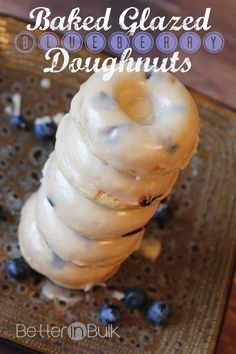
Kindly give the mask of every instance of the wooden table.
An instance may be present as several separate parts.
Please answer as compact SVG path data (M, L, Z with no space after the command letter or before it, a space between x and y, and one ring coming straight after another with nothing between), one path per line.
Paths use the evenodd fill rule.
M100 0L99 3L94 0L76 0L71 0L67 2L63 2L59 0L42 0L39 2L27 0L22 0L17 2L14 0L0 0L0 12L27 19L29 11L34 7L39 6L48 6L52 11L54 16L67 14L73 7L80 6L82 18L89 15L97 17L103 15L105 7L112 7L113 31L119 30L117 18L123 9L130 6L135 6L142 9L148 6L151 7L152 16L186 16L191 15L195 17L203 15L205 10L206 5L212 8L210 22L212 25L212 31L218 31L224 36L225 44L224 50L217 54L211 54L202 49L198 52L190 56L193 65L191 70L186 74L178 74L181 80L189 86L214 98L226 105L236 109L235 90L236 84L235 63L236 41L236 22L234 16L236 13L236 0L208 0L207 3L203 0L193 1L183 0L179 0L177 5L175 1L167 0L139 0L133 1L129 0L117 1ZM222 334L218 345L217 354L235 354L236 350L236 277L235 277ZM22 354L27 351L4 341L0 341L0 354ZM152 55L158 56L153 50Z

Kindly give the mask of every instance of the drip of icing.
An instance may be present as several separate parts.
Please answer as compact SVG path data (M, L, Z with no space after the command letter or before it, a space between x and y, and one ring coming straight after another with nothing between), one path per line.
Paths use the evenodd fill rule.
M111 294L111 298L113 298L120 301L121 300L124 298L125 294L123 292L117 291L113 291Z
M161 251L161 243L159 240L153 239L143 239L141 243L140 249L139 249L142 255L146 258L153 262L156 260L159 255Z
M83 292L80 290L72 290L64 288L52 283L51 281L47 280L44 281L42 288L42 293L47 299L54 300L58 300L63 301L68 304L74 304L83 300L84 299Z

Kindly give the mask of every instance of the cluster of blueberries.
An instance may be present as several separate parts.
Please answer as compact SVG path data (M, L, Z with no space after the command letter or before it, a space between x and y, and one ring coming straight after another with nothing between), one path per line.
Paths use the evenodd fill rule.
M132 311L138 309L143 311L148 321L154 325L164 325L170 316L170 308L168 304L163 300L157 300L150 302L146 292L143 288L136 286L126 289L121 300L124 305L128 309ZM6 267L7 273L10 277L19 280L21 280L27 277L33 272L29 265L25 261L23 257L8 260ZM101 323L105 325L117 323L121 316L121 310L119 306L112 304L105 303L100 309L98 318Z
M17 128L25 130L29 130L29 122L26 121L22 114L22 95L18 92L11 95L11 104L5 106L4 110L10 117L11 125ZM38 118L34 121L34 133L37 139L49 139L54 137L57 129L57 125L58 121L57 120L62 113L60 112L52 117L46 116ZM43 85L44 80L41 80L40 85L44 88L45 84ZM47 83L50 84L50 82Z
M57 127L55 123L49 120L41 121L39 119L34 122L34 133L37 139L44 140L49 139L54 137L57 129ZM28 128L28 125L24 117L20 114L21 115L12 115L11 118L11 125L17 128L24 129Z
M136 309L142 310L146 318L151 324L156 325L164 325L170 316L170 306L163 300L156 300L149 302L147 294L143 288L136 286L127 289L124 294L123 298L121 300L127 309L132 311ZM114 304L110 304L106 303L101 308L99 312L99 320L103 325L113 324L117 323L121 316L121 311L120 307Z

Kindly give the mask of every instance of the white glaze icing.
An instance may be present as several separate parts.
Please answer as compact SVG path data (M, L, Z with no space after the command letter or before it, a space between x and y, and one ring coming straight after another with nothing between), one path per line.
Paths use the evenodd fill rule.
M50 205L42 190L36 196L37 199L35 213L36 221L39 229L42 235L53 250L63 259L82 266L87 265L96 265L101 266L120 263L125 260L128 256L138 248L145 230L141 231L132 236L125 237L114 240L95 240L82 236L68 227L63 223L57 215L54 208Z
M107 81L102 80L102 72L91 76L74 97L71 104L71 115L78 124L92 153L114 168L143 176L158 168L169 170L185 167L197 147L199 128L199 119L196 106L191 96L184 86L169 73L161 74L155 73L147 80L143 72L134 73L116 72L111 80Z
M136 207L140 206L140 201L144 196L154 198L158 196L164 197L169 194L178 176L178 170L175 169L169 172L165 172L159 169L152 172L143 178L132 176L126 173L122 173L103 162L91 153L83 140L77 124L73 121L68 113L62 120L57 131L57 137L55 149L56 158L61 169L71 184L81 192L88 191L91 199L96 199L97 193L103 191L112 196L127 207Z
M89 285L96 284L108 278L117 271L119 266L113 264L105 267L81 267L69 262L64 261L49 247L40 233L36 224L34 211L35 195L34 193L23 207L21 221L19 227L19 243L23 255L32 268L43 274L56 283L65 287L74 288L83 288Z
M117 210L104 207L85 198L70 185L57 166L56 161L52 158L47 164L46 172L43 181L47 195L52 199L55 206L55 211L60 217L69 227L86 235L102 239L106 239L118 237L143 227L149 221L159 204L159 201L155 201L149 206L137 209ZM41 191L42 198L45 198L45 192Z
M19 243L23 255L32 267L56 283L65 287L89 289L95 284L99 284L111 276L118 270L120 263L139 247L144 231L137 231L145 225L152 216L159 204L160 200L169 193L178 176L179 170L187 164L195 150L198 139L199 121L195 105L187 90L171 74L156 74L147 79L144 73L125 73L115 74L112 80L104 82L99 72L87 81L73 99L70 112L61 121L58 128L55 151L46 164L43 172L44 176L39 191L28 200L23 208L19 230ZM160 249L159 244L154 246L143 242L142 252L152 260L156 259ZM129 236L121 237L128 232Z

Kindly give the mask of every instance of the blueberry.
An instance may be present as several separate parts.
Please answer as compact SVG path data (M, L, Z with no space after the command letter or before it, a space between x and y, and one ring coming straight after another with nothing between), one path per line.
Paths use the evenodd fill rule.
M49 139L54 137L57 129L56 125L52 122L39 123L35 122L34 127L34 133L36 137L37 138L42 140Z
M148 307L146 315L147 315L147 319L154 325L162 325L166 323L170 316L170 308L168 304L163 300L156 300Z
M47 199L51 206L54 207L55 207L55 204L52 198L48 196L47 195Z
M27 277L30 274L31 270L31 269L22 256L19 258L9 259L6 265L7 274L11 277L15 279L23 279Z
M147 80L151 78L154 72L152 68L150 71L149 69L149 71L144 74L146 74L146 78Z
M161 205L164 205L168 206L170 201L170 196L169 196L165 197L165 198L161 200Z
M173 215L173 209L169 204L169 198L167 197L161 201L160 207L155 211L154 218L157 222L160 229L164 228L165 225L172 219Z
M111 324L115 324L120 318L121 312L119 307L113 304L104 304L100 310L99 315L99 320L102 324L106 325Z
M27 125L25 120L23 116L21 115L12 115L11 118L11 125L18 128L22 128L22 129L26 128Z
M128 288L125 292L124 298L123 300L126 307L131 310L143 307L146 303L148 298L145 290L140 287L136 286L137 287L132 287Z

